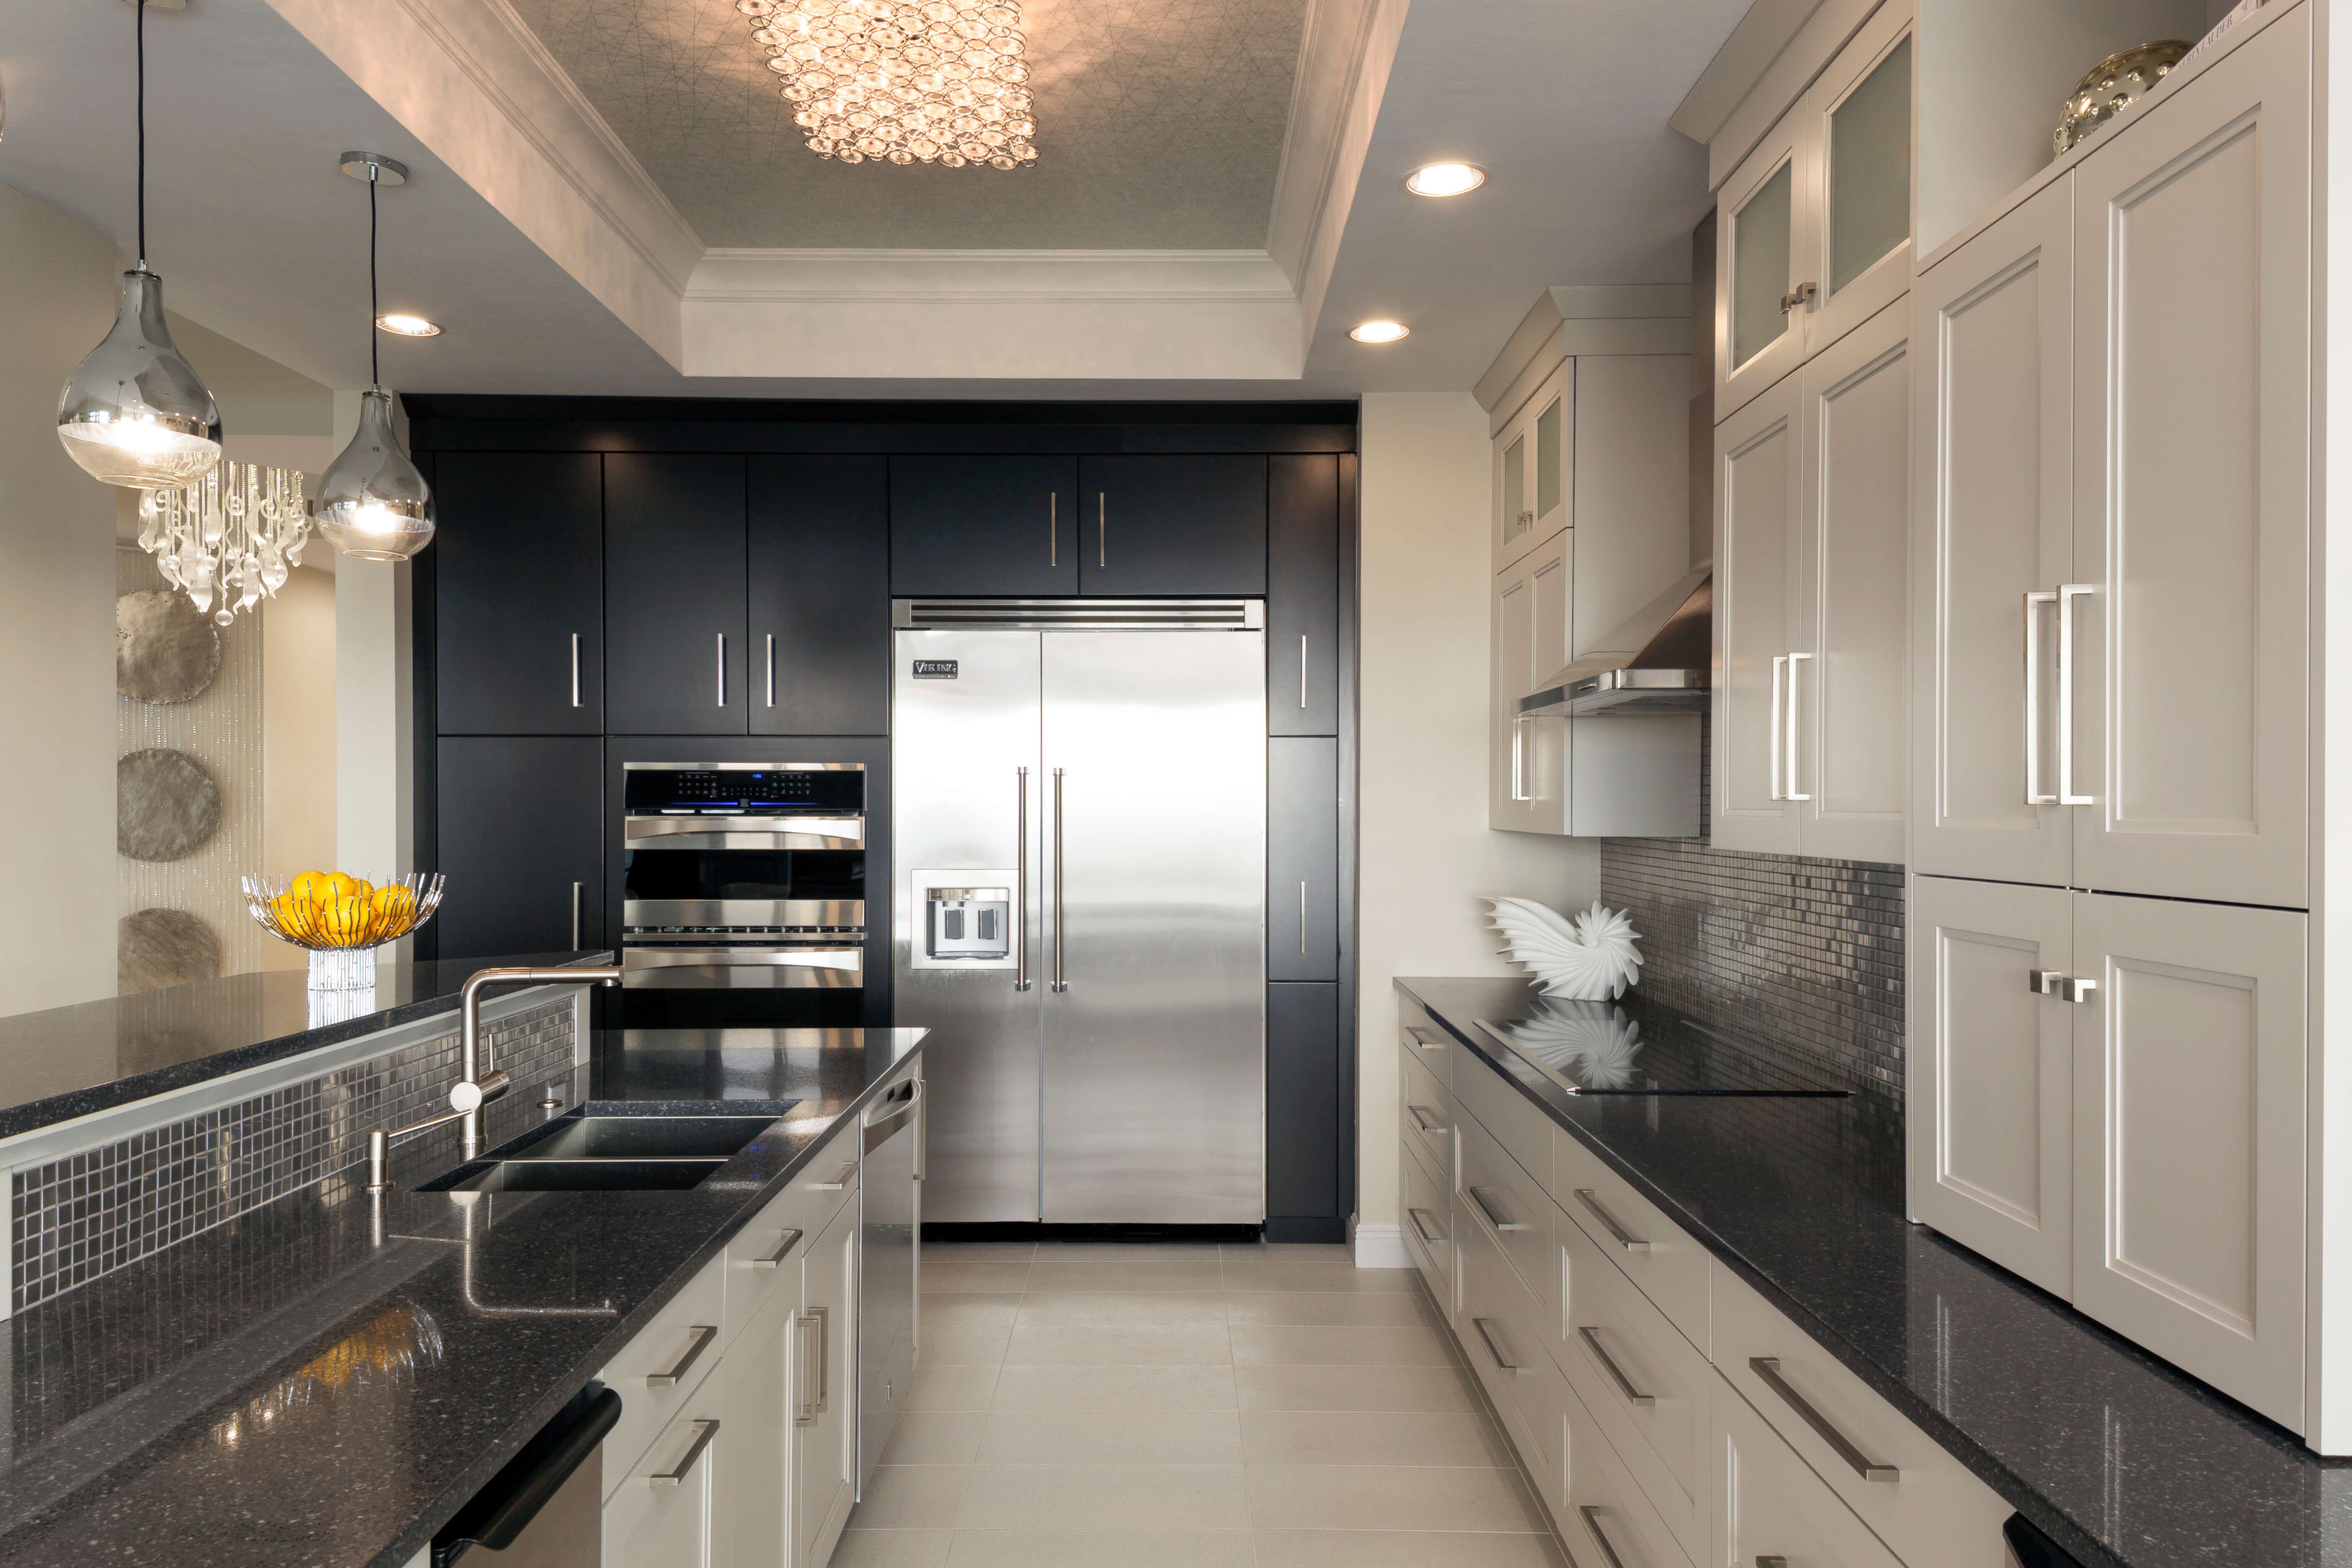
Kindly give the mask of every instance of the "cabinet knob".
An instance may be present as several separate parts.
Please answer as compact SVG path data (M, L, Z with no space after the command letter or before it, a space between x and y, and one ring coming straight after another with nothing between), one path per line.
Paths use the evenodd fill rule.
M1818 284L1811 282L1806 282L1798 285L1793 290L1780 298L1780 308L1781 313L1787 314L1801 307L1811 307L1818 298Z

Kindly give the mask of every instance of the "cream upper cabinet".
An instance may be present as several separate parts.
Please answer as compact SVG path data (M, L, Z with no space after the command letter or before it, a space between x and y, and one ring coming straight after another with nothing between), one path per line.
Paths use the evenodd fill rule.
M1573 451L1569 433L1573 410L1574 364L1571 361L1555 370L1494 440L1494 568L1501 573L1570 523L1570 504L1574 487Z
M2075 843L2075 884L2088 888L2297 908L2307 905L2307 721L2310 552L2310 7L2273 23L2084 158L2074 171L2075 299L2074 565L2072 582L2060 589L2061 678L2072 685L2072 767L2054 781L2062 794L2084 801Z
M1558 717L1522 717L1517 704L1566 662L1570 615L1570 530L1551 537L1495 579L1491 620L1493 647L1490 730L1490 828L1558 834L1565 832L1565 721Z
M1909 288L1913 224L1913 60L1911 5L1893 2L1879 8L1719 189L1715 411L1719 420L1738 409L1805 360L1868 320Z
M1798 842L1798 816L1786 783L1793 734L1786 705L1789 658L1800 621L1795 604L1802 505L1801 413L1797 378L1790 376L1717 426L1715 467L1716 508L1712 768L1712 843L1718 848L1794 854Z
M1913 300L1916 371L1912 563L1914 652L1912 866L1917 872L2065 886L2072 873L2074 810L2058 802L2055 662L2057 588L2072 577L2073 184L2069 174L2045 187L1920 278Z

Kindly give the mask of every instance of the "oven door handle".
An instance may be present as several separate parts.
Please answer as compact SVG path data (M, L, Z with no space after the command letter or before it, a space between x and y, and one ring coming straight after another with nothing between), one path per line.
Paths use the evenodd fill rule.
M632 843L655 839L692 838L730 841L723 843L661 845L665 847L793 848L814 847L863 848L866 845L866 825L863 817L629 817L625 824L625 838ZM774 843L742 842L772 838Z
M855 972L862 970L864 952L859 947L789 947L785 948L667 945L625 946L622 963L625 972L678 967L793 967Z

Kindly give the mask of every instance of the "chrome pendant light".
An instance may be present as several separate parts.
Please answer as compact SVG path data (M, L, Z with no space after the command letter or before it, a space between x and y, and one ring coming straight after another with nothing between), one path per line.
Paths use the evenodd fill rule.
M148 0L137 0L138 264L126 275L113 329L68 376L58 403L58 427L62 445L79 466L105 483L144 490L180 489L198 480L216 467L223 449L218 408L204 383L173 342L163 314L161 279L147 266L146 250L143 23Z
M362 395L357 432L321 478L315 515L320 532L341 552L361 560L398 561L415 556L431 542L436 529L431 489L399 444L393 419L392 395L381 386L376 336L378 331L376 191L379 184L404 184L406 166L379 154L346 152L340 162L343 172L368 182L370 215L370 289L371 387Z

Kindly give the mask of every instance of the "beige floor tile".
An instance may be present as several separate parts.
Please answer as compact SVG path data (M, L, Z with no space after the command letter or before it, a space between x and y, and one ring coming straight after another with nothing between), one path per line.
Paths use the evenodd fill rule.
M921 1323L926 1331L935 1327L979 1325L1009 1328L1017 1319L1025 1298L1021 1291L959 1291L926 1289L921 1306Z
M1035 1256L1038 1262L1216 1261L1221 1256L1220 1247L1213 1242L1126 1243L1106 1242L1045 1242L1038 1245Z
M1307 1364L1364 1366L1445 1365L1449 1357L1435 1329L1423 1325L1412 1327L1364 1327L1344 1326L1284 1327L1245 1326L1230 1330L1234 1364Z
M1262 1530L1255 1532L1256 1568L1566 1568L1567 1561L1549 1535L1479 1532Z
M831 1563L831 1568L942 1568L949 1561L950 1532L944 1529L870 1530L857 1527L857 1516L853 1512L851 1527L845 1531Z
M1235 1402L1234 1368L1219 1365L1074 1366L1008 1365L997 1373L992 1410L1140 1411L1234 1407Z
M989 1415L982 1410L945 1411L908 1408L900 1413L880 1460L883 1465L946 1465L971 1463L976 1458Z
M996 1411L988 1415L976 1458L989 1464L1204 1464L1242 1462L1244 1456L1238 1414L1228 1407L1191 1410L1125 1411Z
M1478 1468L1508 1467L1514 1462L1510 1451L1482 1413L1252 1411L1241 1414L1245 1461L1251 1464L1427 1466Z
M1097 1531L961 1530L955 1531L947 1568L1253 1568L1255 1544L1248 1531Z
M1003 1362L1013 1331L1011 1324L991 1325L986 1323L937 1324L925 1313L920 1325L920 1363L925 1367L965 1364L995 1365Z
M1247 1242L1223 1245L1223 1251L1227 1259L1276 1258L1290 1261L1341 1261L1353 1264L1352 1251L1344 1244L1317 1244L1266 1242Z
M973 1470L967 1465L886 1465L877 1467L855 1511L861 1528L878 1531L953 1526Z
M1244 1365L1233 1368L1236 1395L1241 1408L1326 1411L1470 1412L1479 1408L1461 1373L1452 1366L1362 1367L1317 1365Z
M920 1289L926 1297L944 1292L1021 1291L1025 1289L1033 1266L1028 1256L967 1257L938 1258L927 1247L920 1260Z
M983 1465L974 1466L957 1521L959 1530L1111 1530L1238 1529L1251 1522L1241 1465ZM1473 1472L1430 1472L1449 1476Z
M1357 1291L1228 1291L1224 1298L1228 1321L1237 1325L1269 1326L1407 1326L1433 1324L1433 1310L1419 1293Z
M1224 1267L1224 1283L1226 1290L1286 1290L1369 1292L1415 1292L1421 1289L1417 1269L1358 1268L1349 1260L1292 1260L1276 1258L1234 1259L1228 1258Z
M1219 1322L1153 1326L1116 1327L1022 1324L1015 1328L1003 1359L1011 1365L1102 1365L1227 1364L1232 1359L1225 1325Z
M1213 1256L1186 1260L1083 1261L1074 1258L1041 1258L1031 1268L1024 1289L1040 1290L1123 1291L1162 1290L1212 1292L1223 1289L1226 1281L1220 1261Z
M974 1411L989 1409L995 1394L999 1373L996 1365L932 1364L927 1354L908 1394L907 1410Z
M1215 1293L1150 1290L1086 1290L1033 1289L1022 1298L1017 1319L1024 1325L1154 1327L1195 1324L1222 1325L1227 1321L1226 1298Z
M1428 1468L1252 1465L1245 1471L1252 1520L1258 1527L1333 1530L1424 1530L1541 1532L1547 1526L1516 1470ZM981 1470L976 1468L973 1492L978 1492Z

